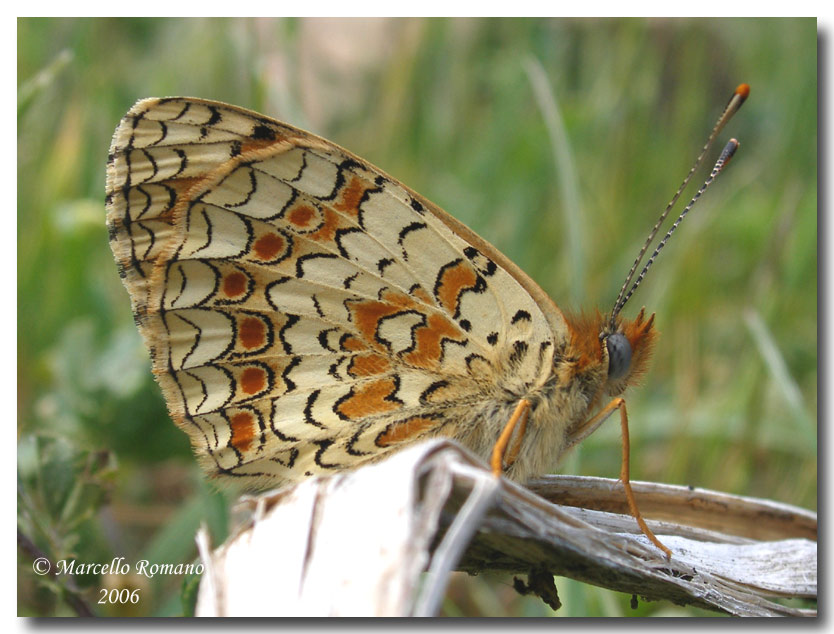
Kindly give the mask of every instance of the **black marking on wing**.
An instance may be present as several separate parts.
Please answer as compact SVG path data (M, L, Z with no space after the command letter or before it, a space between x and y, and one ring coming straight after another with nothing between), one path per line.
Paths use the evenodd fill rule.
M354 434L348 442L345 447L346 452L350 455L359 457L364 456L371 455L372 452L367 452L359 450L354 448L354 445L360 440L362 433L367 430L363 427L360 427Z
M403 243L409 233L422 229L427 228L427 224L423 222L418 222L416 221L411 223L402 229L400 231L398 235L398 245L400 246L404 259L408 261L408 255Z
M205 204L203 204L198 200L191 203L189 207L189 212L186 216L186 222L185 233L189 235L191 222L191 211L199 204L203 205L198 212L202 217L206 226L206 234L205 243L198 248L192 250L192 256L209 247L212 242L214 231L214 227L209 218ZM184 242L180 247L180 250L184 246Z
M440 342L441 352L439 359L439 363L442 363L444 361L446 354L446 345L452 344L460 346L464 348L468 347L468 339L459 340L453 339L449 337L443 337Z
M363 230L366 229L364 221L364 211L362 207L370 198L371 195L384 192L382 185L387 181L380 176L378 176L374 181L377 186L376 188L371 188L365 189L361 197L356 206L357 212L357 221L359 225Z
M159 144L167 137L168 131L168 127L165 121L156 121L161 133L159 138L154 141L145 147L151 147L155 146Z
M511 322L513 325L522 320L532 321L532 317L531 317L530 313L524 310L519 310L512 316Z
M187 282L185 275L180 275L180 285L174 296L170 301L170 305L174 306L179 298L181 297L185 289ZM166 277L165 275L166 282L170 278L171 270L177 262L172 260L166 264ZM165 305L168 292L167 283L166 285L163 294L161 305Z
M284 313L288 321L279 329L278 336L282 344L285 354L290 355L292 354L292 346L287 341L285 337L285 332L299 321L300 317L294 314Z
M232 400L235 394L237 388L237 384L231 372L221 365L214 365L213 368L220 371L225 374L231 386L229 396L221 403L210 411L219 411L226 407ZM193 408L192 412L198 412L209 396L204 381L188 370L181 370L181 372L191 377L200 384L203 397L200 402ZM179 381L176 373L171 374L177 382L182 395L183 403L187 405L185 398L185 393Z
M289 450L289 458L286 462L277 456L273 456L269 458L271 460L280 464L284 466L288 469L292 469L299 454L300 453L298 449L292 446Z
M417 315L420 319L410 326L410 338L411 342L409 346L396 353L401 356L409 353L413 351L417 345L416 338L416 331L426 326L426 318L425 314L419 311L411 309L405 309L395 313L384 316L378 319L376 328L374 334L374 338L376 342L386 347L391 353L393 351L389 342L381 338L379 334L383 323L388 320L396 319L409 314Z
M180 112L175 116L168 119L168 121L175 121L181 118L189 111L191 107L191 103L185 101L181 101L181 99L176 97L160 98L158 104L165 104L173 102L177 102L180 104L181 108ZM147 114L147 110L146 110L137 118L143 117Z
M251 134L252 138L258 140L265 140L272 141L276 139L276 132L270 127L266 125L258 124L253 127ZM306 167L306 160L305 165Z
M270 428L274 434L278 437L278 439L284 442L300 442L300 439L289 435L284 433L278 429L275 425L274 421L275 417L275 399L270 402Z
M207 260L199 260L210 268L214 274L214 282L212 290L202 300L193 306L204 306L216 298L220 285L221 274L218 268L209 261ZM184 271L181 267L180 272L183 282L180 291L181 294L188 282ZM230 303L232 302L222 302L222 300L213 301L214 304ZM182 262L181 260L176 262ZM174 304L172 301L172 307Z
M336 166L336 177L334 183L334 187L328 195L319 197L319 200L333 200L338 196L346 181L344 174L345 171L357 167L363 167L353 159L345 159ZM320 157L323 158L327 160L325 157Z
M345 342L346 340L351 338L355 338L355 336L350 333L345 332L340 338L339 341L339 345L341 350L348 351L348 350L345 346Z
M395 260L388 258L381 258L377 263L377 268L380 274L384 276L384 271L386 267L390 265L395 263Z
M299 192L295 187L290 187L290 195L288 199L280 210L275 214L271 216L263 217L262 220L268 220L276 218L280 218L287 222L283 217L289 209L291 209L299 196ZM319 208L318 206L315 207Z
M289 393L295 390L297 386L289 377L290 372L295 369L295 368L301 361L300 357L294 357L290 363L287 366L282 373L282 379L286 386L286 393Z
M329 345L328 340L328 333L340 330L337 328L328 328L320 331L317 338L320 346L325 350L330 352L337 353L340 351L334 349Z
M334 378L339 381L343 381L345 379L339 374L338 369L341 364L342 364L346 357L344 356L339 356L336 361L329 366L328 370L328 374Z
M465 362L470 373L475 373L472 368L473 362L479 361L485 363L489 366L489 361L484 357L480 354L472 353L465 358Z
M227 441L226 445L225 445L219 449L227 449L233 451L237 458L237 463L236 467L242 465L244 457L242 453L235 446L231 444L231 436ZM230 429L232 428L231 420L226 410L222 409L217 412L224 421L227 428ZM251 408L242 408L246 411L251 413ZM214 424L210 422L208 424L214 429ZM218 438L215 443L219 442ZM216 438L216 431L215 436Z
M182 356L181 367L186 368L188 360L195 350L199 347L202 336L202 330L193 322L189 320L177 311L172 311L176 318L181 320L193 327L196 332L193 344L186 355ZM235 320L224 312L214 309L206 309L199 308L191 310L206 310L215 313L220 313L228 320L232 332L232 336L229 343L223 351L217 354L215 358L222 358L226 356L232 348L237 338L237 328ZM171 336L171 331L166 320L167 312L162 314L169 340ZM176 371L171 367L171 372Z
M178 170L171 176L165 180L170 180L174 179L186 170L188 163L188 159L187 155L184 150L178 148L174 148L174 152L180 159L180 166Z
M216 107L212 105L208 105L207 108L212 113L210 118L206 123L207 126L215 126L222 120L222 116L220 112Z
M301 256L296 260L296 277L301 280L305 274L302 266L308 261L318 258L333 259L339 259L338 255L331 253L314 253Z
M294 278L288 276L284 276L279 278L272 282L268 284L264 290L264 297L269 305L274 311L279 312L283 312L281 308L275 304L271 297L272 291L273 288L280 284L282 284Z
M432 394L441 389L449 386L449 382L445 380L440 380L434 382L427 388L422 392L419 398L419 402L423 405L431 404L431 398Z
M244 197L242 201L234 203L229 203L223 204L224 208L232 209L243 206L249 203L257 190L257 181L255 171L251 166L251 164L243 164L231 172L218 183L217 187L219 187L223 182L234 174L240 169L248 169L249 174L250 188Z
M135 216L134 220L139 221L142 217L148 210L151 206L152 198L151 194L141 185L137 185L133 191L144 196L145 202L141 209ZM146 253L150 251L150 248L146 249ZM168 208L170 209L170 205Z
M487 277L494 275L497 269L497 265L489 258L485 256L477 249L471 246L464 249L464 253L467 257L480 272Z
M263 417L260 411L253 408L251 409L255 414L257 418L258 426L260 430L260 443L258 449L259 453L266 439L265 435L266 427L263 420Z
M528 351L528 343L521 341L515 341L513 344L513 349L509 356L509 361L510 365L514 365L521 362L526 355Z
M327 429L327 427L321 423L315 420L312 414L312 409L320 394L320 390L313 390L308 397L305 406L303 410L304 422L321 429Z
M343 285L345 289L350 289L352 282L361 274L358 272L351 275L344 280Z
M183 419L194 427L203 437L203 444L212 456L213 458L214 454L212 447L217 447L219 443L219 439L217 433L216 426L210 423L206 425L200 425L195 422L194 417L186 414ZM213 438L213 444L204 430L207 426L211 430Z
M302 178L303 174L307 167L307 151L302 151L302 164L299 169L296 175L292 178L286 181L286 182L290 183L299 181Z
M171 210L176 204L178 197L176 190L172 187L165 184L160 184L169 192L169 200L167 204L166 211ZM150 208L151 200L148 194L148 203L145 209L143 209L142 214Z
M152 182L158 173L159 169L156 161L152 154L145 149L137 150L145 155L146 160L150 163L153 169L149 177L142 182ZM180 157L182 162L181 150L180 152ZM180 172L182 168L181 166Z
M472 292L478 294L484 293L487 289L487 284L483 277L475 271L475 282L473 286L463 287L460 289L455 300L455 310L452 318L457 320L460 316L460 306L464 293ZM456 267L464 261L461 257L456 259L442 266L438 272L435 281L433 289L433 294L435 298L439 298L440 288L444 282L446 271Z
M364 234L365 232L361 229L357 227L339 228L335 233L334 240L342 257L348 260L355 259L351 257L349 253L342 243L342 238L348 234L355 233Z
M334 439L326 439L322 440L318 440L312 441L320 447L314 456L314 460L317 465L325 469L344 469L344 465L333 463L325 463L322 459L323 453L334 443Z

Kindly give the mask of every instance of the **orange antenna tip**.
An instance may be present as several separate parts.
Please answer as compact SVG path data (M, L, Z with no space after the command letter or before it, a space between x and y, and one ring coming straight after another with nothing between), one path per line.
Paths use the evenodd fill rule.
M742 99L746 100L750 93L750 87L747 83L742 83L735 89L735 94L740 96Z

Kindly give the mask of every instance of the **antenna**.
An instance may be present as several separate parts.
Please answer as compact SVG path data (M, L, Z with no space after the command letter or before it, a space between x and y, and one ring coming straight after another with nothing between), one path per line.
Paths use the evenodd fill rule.
M610 317L609 326L613 330L617 316L642 280L654 259L695 202L729 162L740 143L734 139L726 146L709 177L690 202L661 242L640 274L637 282L628 289L637 269L663 223L694 175L715 139L730 119L740 108L751 92L749 85L743 83L737 87L711 132L706 142L692 167L655 224L635 260L621 288Z
M624 306L642 281L651 265L653 264L657 256L673 233L680 224L689 211L718 175L729 163L739 146L739 142L735 139L731 139L725 147L707 179L684 209L652 254L641 272L628 292L622 300L620 307Z

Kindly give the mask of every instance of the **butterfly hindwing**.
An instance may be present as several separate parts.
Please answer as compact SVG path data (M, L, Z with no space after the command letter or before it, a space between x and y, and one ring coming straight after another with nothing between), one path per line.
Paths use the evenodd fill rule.
M124 117L114 137L107 177L108 224L111 242L172 417L188 434L209 470L248 479L257 484L272 484L375 459L398 446L437 433L460 436L467 409L488 397L508 372L520 383L539 381L552 355L552 316L547 316L487 243L461 237L442 212L376 168L327 141L255 113L213 102L175 98L141 101Z

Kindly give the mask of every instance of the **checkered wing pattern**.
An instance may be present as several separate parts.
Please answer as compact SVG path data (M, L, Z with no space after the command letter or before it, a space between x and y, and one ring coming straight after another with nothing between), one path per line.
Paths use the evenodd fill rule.
M545 314L531 294L538 288L490 246L439 209L380 170L326 140L255 113L224 104L187 98L141 100L124 117L114 135L107 171L107 219L111 245L172 418L188 435L206 471L256 487L270 486L380 458L393 449L436 434L465 439L477 424L472 411L489 415L488 404L508 384L530 385L544 381L551 366L558 317Z

